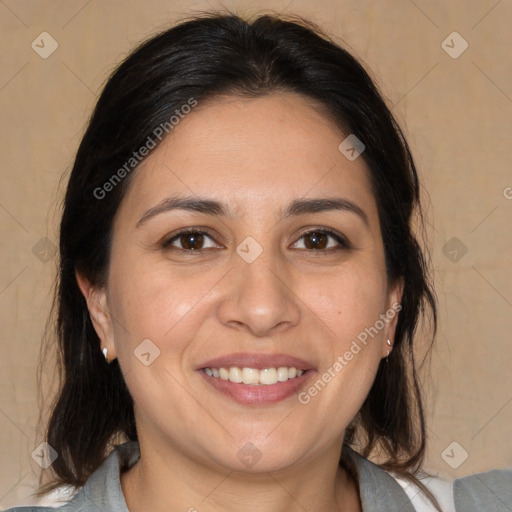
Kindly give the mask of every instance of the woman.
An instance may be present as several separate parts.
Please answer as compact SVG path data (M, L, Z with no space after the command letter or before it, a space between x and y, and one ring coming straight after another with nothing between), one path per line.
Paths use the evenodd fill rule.
M78 151L66 193L60 236L60 277L57 298L58 334L65 378L48 426L46 439L58 456L51 466L55 477L39 494L65 485L78 490L62 510L142 511L201 510L415 511L412 501L395 478L415 483L435 510L443 507L418 478L425 451L425 421L413 349L417 325L425 314L435 330L436 309L425 260L411 227L415 214L420 214L418 177L407 142L368 74L351 55L305 20L267 15L247 21L237 16L212 13L189 20L147 41L122 63L105 86Z

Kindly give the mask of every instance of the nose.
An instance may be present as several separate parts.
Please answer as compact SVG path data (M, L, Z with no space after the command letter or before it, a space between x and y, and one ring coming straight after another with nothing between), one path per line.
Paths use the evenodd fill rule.
M275 254L270 251L264 251L254 262L248 263L235 254L235 267L229 274L222 301L218 310L219 320L228 327L246 331L254 336L261 337L268 336L299 324L301 316L300 299L295 295L290 271L285 268L285 264L280 264Z

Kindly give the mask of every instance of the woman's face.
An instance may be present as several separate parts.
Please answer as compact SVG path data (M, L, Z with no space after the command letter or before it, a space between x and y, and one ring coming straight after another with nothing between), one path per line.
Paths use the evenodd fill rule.
M307 462L341 443L345 429L362 405L370 389L379 364L387 352L386 338L393 339L400 288L388 286L378 214L364 159L350 160L337 148L346 137L322 112L317 104L298 95L282 93L255 99L223 98L198 105L140 165L115 218L107 289L94 290L88 301L94 325L110 357L117 357L134 402L139 438L155 451L170 448L206 465L237 470L273 470ZM179 235L185 228L193 233Z

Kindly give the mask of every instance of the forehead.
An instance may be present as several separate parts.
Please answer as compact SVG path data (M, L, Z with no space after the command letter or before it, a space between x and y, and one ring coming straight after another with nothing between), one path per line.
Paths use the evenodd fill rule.
M166 138L139 166L120 209L130 217L138 214L142 208L151 206L171 194L208 195L228 204L233 214L241 214L256 205L264 206L268 211L282 209L282 205L298 197L311 197L341 195L359 203L366 209L369 217L377 213L369 181L369 170L362 157L350 162L337 147L349 134L339 128L325 111L326 107L315 101L293 93L276 93L252 99L228 97L215 98L197 106L177 124Z

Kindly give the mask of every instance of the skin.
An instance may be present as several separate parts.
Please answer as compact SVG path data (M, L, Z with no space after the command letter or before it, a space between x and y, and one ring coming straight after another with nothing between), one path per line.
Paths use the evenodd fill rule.
M107 346L110 359L117 357L133 399L141 452L141 460L120 477L129 511L197 510L251 512L265 507L265 511L361 511L357 485L338 464L345 429L362 405L370 389L379 364L388 351L386 339L393 340L397 315L306 405L299 404L296 395L271 405L243 406L217 392L195 370L200 362L234 352L285 353L309 361L317 368L311 384L345 353L361 331L375 324L379 316L401 300L401 285L387 282L379 219L364 159L348 160L337 148L345 136L316 103L293 93L275 93L258 99L220 98L198 105L140 165L115 217L110 267L106 288L98 288L76 275L103 348ZM232 215L223 217L182 210L166 211L136 226L145 212L170 195L200 195L226 203ZM354 212L335 210L280 218L280 213L293 199L341 197L356 203L367 216L368 225ZM161 245L183 227L208 227L213 239L205 235L203 249L194 254L182 252L179 237L165 250ZM310 228L331 228L348 239L352 248L346 249L329 235L326 248L311 248L311 237L301 235ZM256 260L248 264L235 250L248 235L254 238L264 250ZM160 356L146 367L133 353L144 339L149 339L160 349ZM236 455L247 442L257 447L262 458L249 468Z

